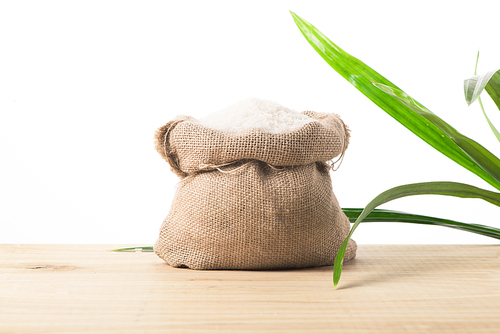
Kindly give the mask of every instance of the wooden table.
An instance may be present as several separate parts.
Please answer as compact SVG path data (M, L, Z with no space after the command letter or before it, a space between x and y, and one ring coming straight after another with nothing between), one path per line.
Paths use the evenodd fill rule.
M266 333L500 333L500 245L360 245L357 259L346 264L338 290L332 288L332 267L292 270L266 271L196 271L169 267L153 253L117 253L105 251L122 245L0 245L0 333Z

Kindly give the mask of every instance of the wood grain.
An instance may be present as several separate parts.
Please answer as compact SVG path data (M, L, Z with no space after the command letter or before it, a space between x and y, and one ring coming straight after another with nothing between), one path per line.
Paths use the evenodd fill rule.
M105 250L128 245L0 245L0 333L304 333L500 333L500 245L360 245L357 259L345 264L339 290L332 289L332 267L297 270L263 271L195 271L170 267L152 253L113 253Z

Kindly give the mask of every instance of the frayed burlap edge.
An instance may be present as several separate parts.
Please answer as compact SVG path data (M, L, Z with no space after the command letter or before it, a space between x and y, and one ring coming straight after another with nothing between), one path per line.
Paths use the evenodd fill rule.
M169 164L172 171L181 178L185 178L189 176L189 174L181 169L178 154L171 147L169 140L170 135L175 126L181 122L191 120L195 121L195 119L189 116L180 115L182 116L178 116L161 127L155 132L154 141L156 150ZM338 114L333 113L329 114L310 111L304 111L303 114L316 120L321 121L329 116L335 116L340 122L342 124L345 136L343 143L344 144L340 155L336 161L326 161L322 162L331 170L335 171L340 167L349 144L351 132L348 126L343 121ZM214 169L240 162L237 160L235 161L230 161L223 164L213 165L204 164L202 169L201 166L199 171L201 171ZM281 168L284 166L276 166L268 164L271 168ZM335 166L338 162L340 163L336 166Z
M154 139L155 147L156 151L168 162L170 166L172 171L179 177L184 178L188 176L188 174L182 171L179 164L179 159L175 151L171 150L169 140L169 136L174 127L179 123L191 118L186 116L177 116L174 120L170 121L163 126L158 129L155 133Z

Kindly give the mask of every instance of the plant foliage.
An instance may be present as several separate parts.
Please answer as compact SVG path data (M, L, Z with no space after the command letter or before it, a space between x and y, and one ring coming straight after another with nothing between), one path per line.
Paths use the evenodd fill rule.
M328 64L375 104L427 143L449 158L487 182L496 189L500 191L500 160L485 148L475 141L463 135L443 120L426 108L373 69L341 49L312 25L291 11L293 19L305 38ZM500 207L500 193L493 192L460 183L450 182L427 182L396 187L384 192L371 201L363 211L358 216L349 234L344 241L337 254L334 266L334 288L338 285L340 278L347 243L356 228L377 206L397 198L414 195L433 194L468 198L480 198ZM497 71L474 77L465 82L465 89L466 101L470 104L477 98L484 88L493 99L500 109L500 73ZM439 221L434 221L437 226Z

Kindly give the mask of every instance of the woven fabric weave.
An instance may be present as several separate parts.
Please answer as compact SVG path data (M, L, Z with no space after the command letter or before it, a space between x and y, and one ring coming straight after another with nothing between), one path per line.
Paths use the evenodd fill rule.
M183 178L178 185L170 211L160 229L160 235L154 247L156 254L172 266L196 269L277 269L310 267L333 265L335 255L349 231L349 221L342 211L332 190L328 161L345 152L349 138L349 131L337 115L319 113L307 111L303 113L317 121L306 124L292 131L274 134L255 129L237 133L225 132L204 127L191 117L180 116L159 129L156 134L156 148L177 175ZM344 261L355 258L356 243L351 240L348 245Z

